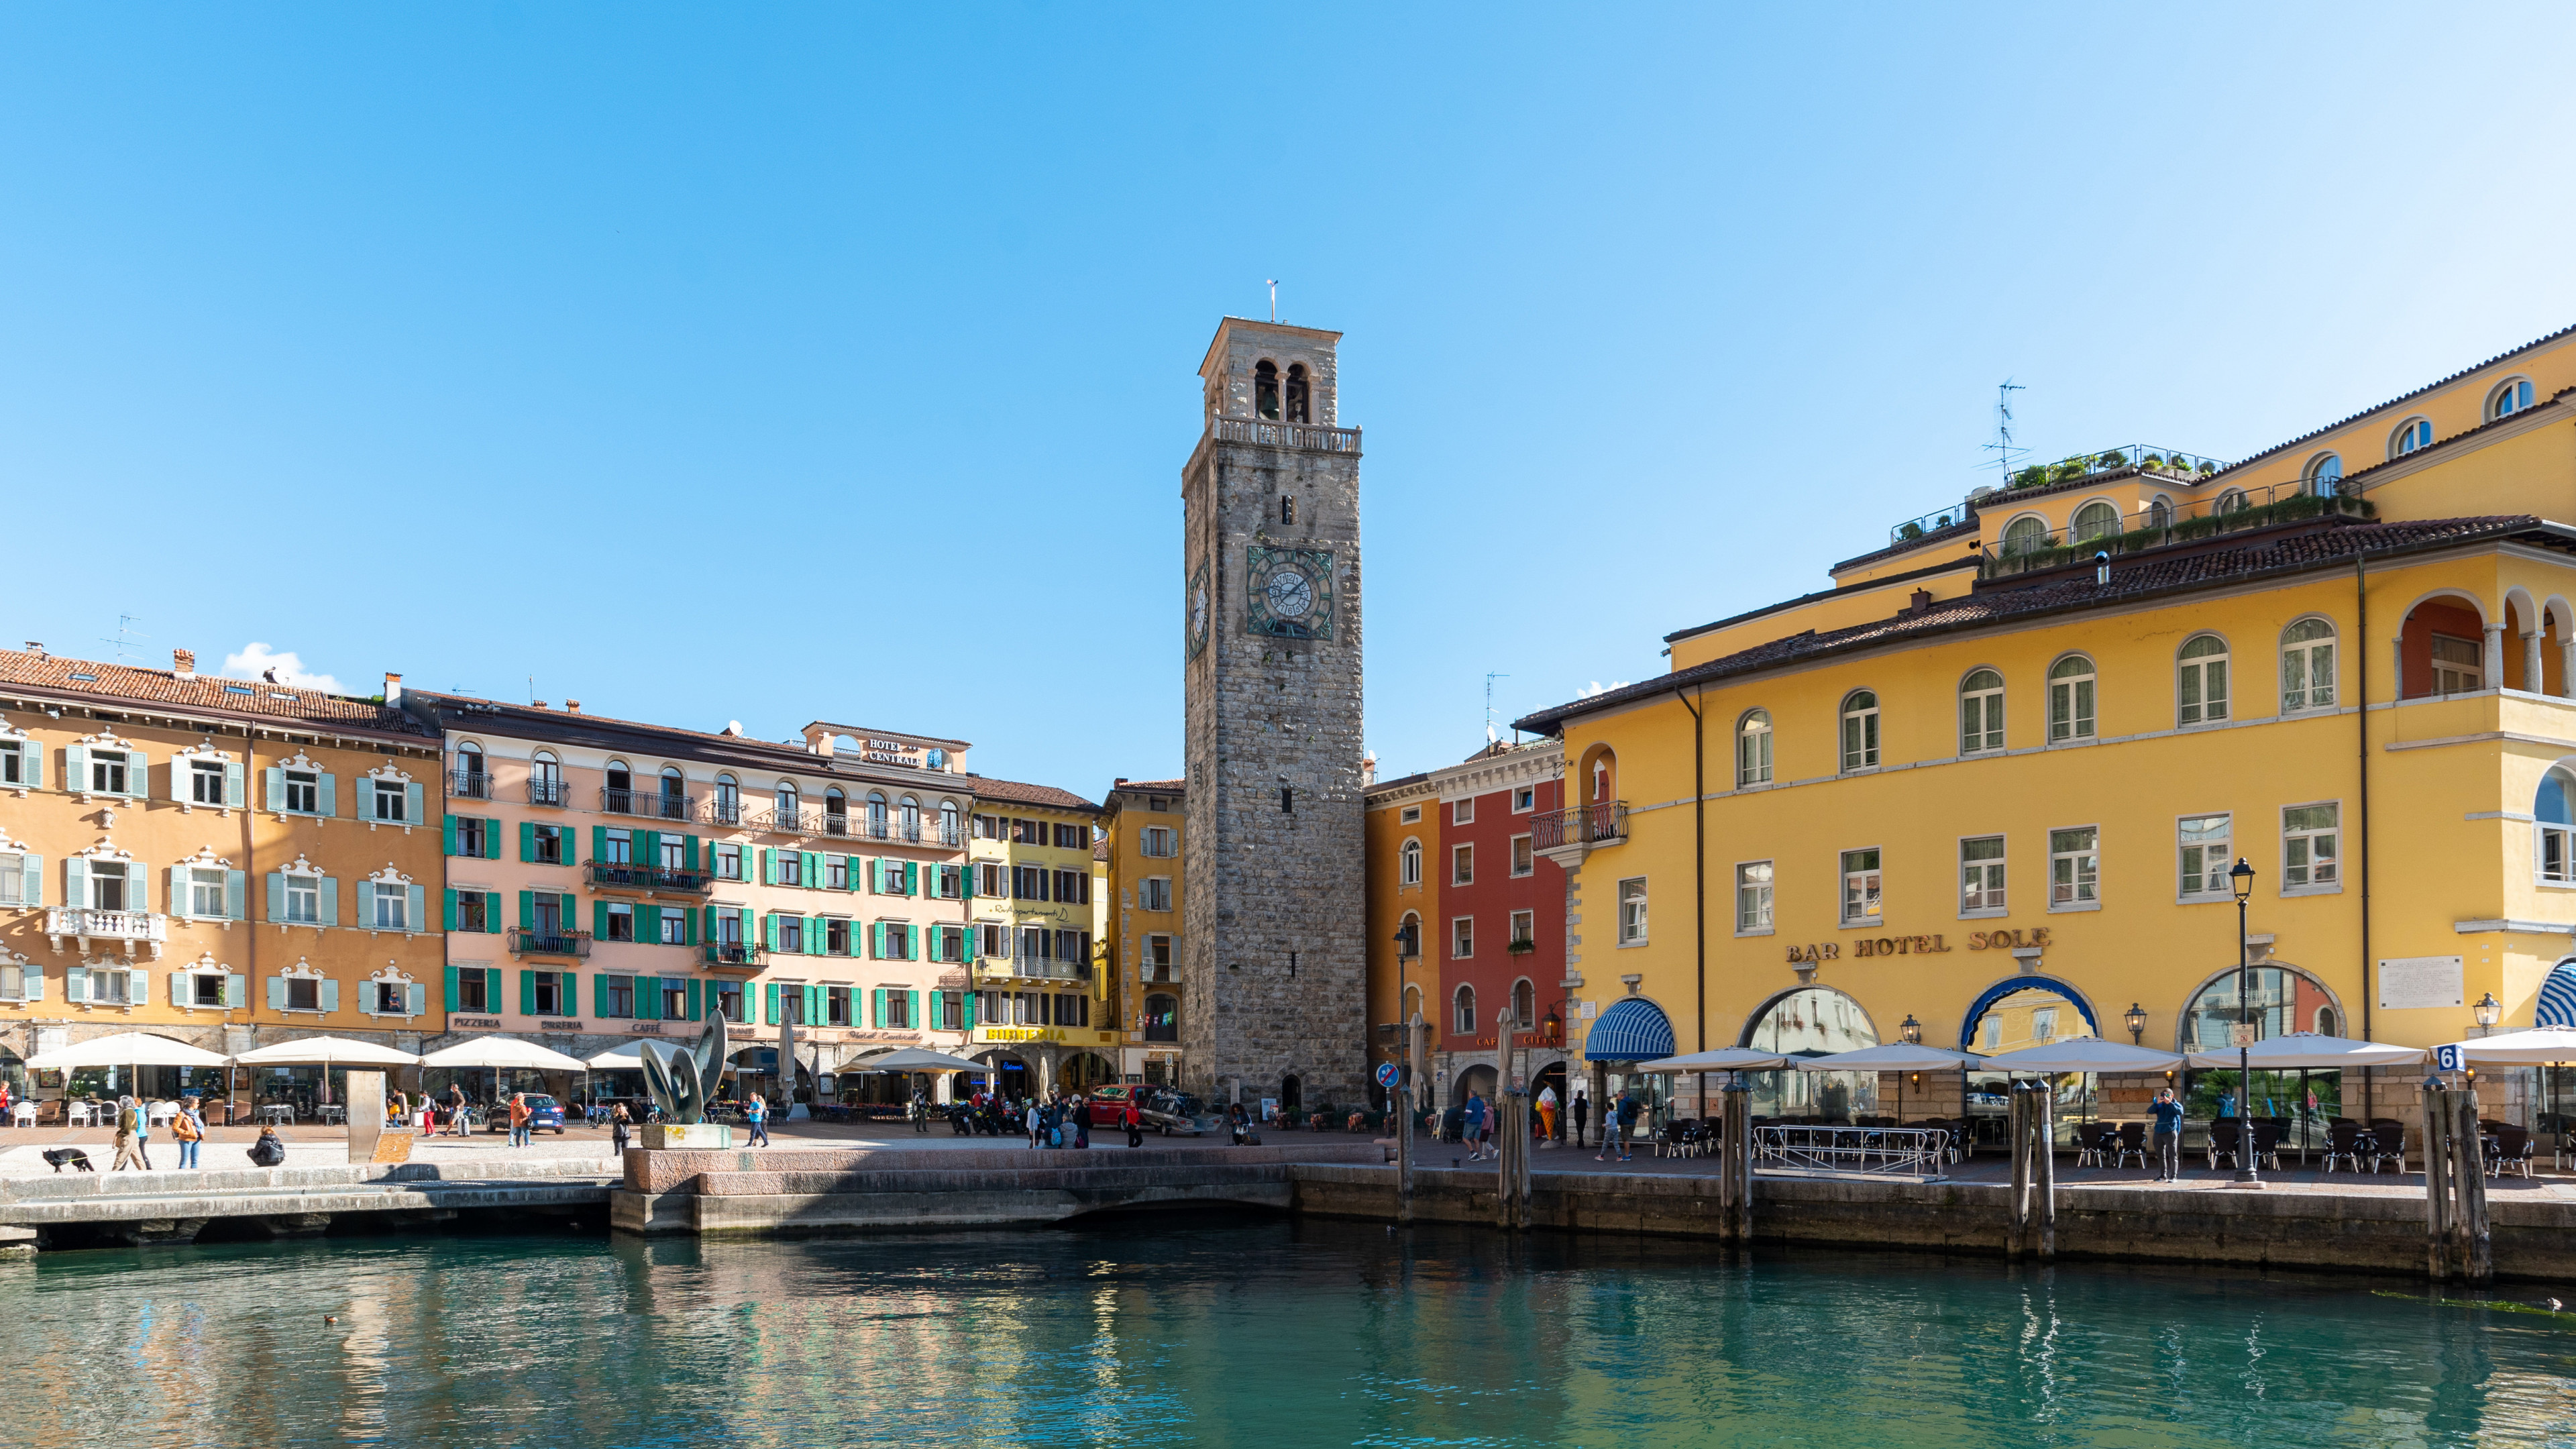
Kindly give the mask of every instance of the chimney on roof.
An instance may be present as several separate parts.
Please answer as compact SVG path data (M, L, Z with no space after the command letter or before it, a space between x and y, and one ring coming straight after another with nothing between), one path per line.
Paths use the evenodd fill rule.
M387 706L397 706L401 703L403 675L395 672L386 672L384 676L383 698Z
M538 711L546 711L549 707L548 702L540 700L531 700L531 708Z
M1361 767L1363 789L1372 788L1376 782L1377 770L1377 761L1372 751L1364 755Z
M580 714L581 702L576 699L568 699L565 708L567 714Z
M41 657L46 653L44 645L38 641L25 641L25 651Z
M744 731L740 721L728 721L726 726L720 733L724 735L738 738L743 736Z
M833 729L818 722L807 727L803 735L803 740L810 753L827 758L834 757L836 742Z
M195 657L193 651L185 648L174 648L172 652L173 656L173 674L175 679L182 681L192 681L196 678L195 665Z

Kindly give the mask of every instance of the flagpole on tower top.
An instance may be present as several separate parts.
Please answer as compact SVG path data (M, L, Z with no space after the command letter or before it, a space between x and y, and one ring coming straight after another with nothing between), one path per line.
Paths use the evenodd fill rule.
M1270 310L1270 321L1274 323L1278 322L1277 301L1277 293L1278 279L1266 279L1266 284L1269 290Z

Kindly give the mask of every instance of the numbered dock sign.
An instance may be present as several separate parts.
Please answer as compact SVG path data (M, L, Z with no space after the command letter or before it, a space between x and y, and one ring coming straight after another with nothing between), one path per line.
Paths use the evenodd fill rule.
M2435 1047L2436 1069L2443 1071L2460 1071L2466 1068L2462 1044L2450 1044Z
M1381 1063L1375 1071L1376 1082L1382 1087L1391 1088L1396 1085L1400 1077L1399 1067L1392 1063Z

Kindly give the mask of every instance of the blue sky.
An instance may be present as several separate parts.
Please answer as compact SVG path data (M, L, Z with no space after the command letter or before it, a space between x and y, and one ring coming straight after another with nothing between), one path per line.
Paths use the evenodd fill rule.
M382 675L618 715L781 738L814 717L973 739L981 771L1082 790L1179 768L1181 634L1177 478L1199 426L1193 370L1221 313L1260 314L1273 275L1287 320L1344 330L1342 420L1363 426L1370 743L1390 773L1451 762L1481 743L1487 671L1501 718L1658 671L1661 634L1826 584L1823 568L1975 486L1997 381L2018 380L2021 438L2045 457L2135 441L2234 458L2574 320L2566 10L2180 7L1519 9L456 5L321 9L14 7L0 11L0 470L11 535L0 637L101 657L126 612L151 663L186 645L209 667L257 642L367 693Z

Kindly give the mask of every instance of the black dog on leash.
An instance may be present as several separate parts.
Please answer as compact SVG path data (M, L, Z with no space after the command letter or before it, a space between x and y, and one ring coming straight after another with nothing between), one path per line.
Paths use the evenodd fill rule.
M43 1152L43 1159L53 1166L57 1175L67 1166L77 1167L80 1171L94 1173L95 1169L84 1152L77 1148L56 1148Z

